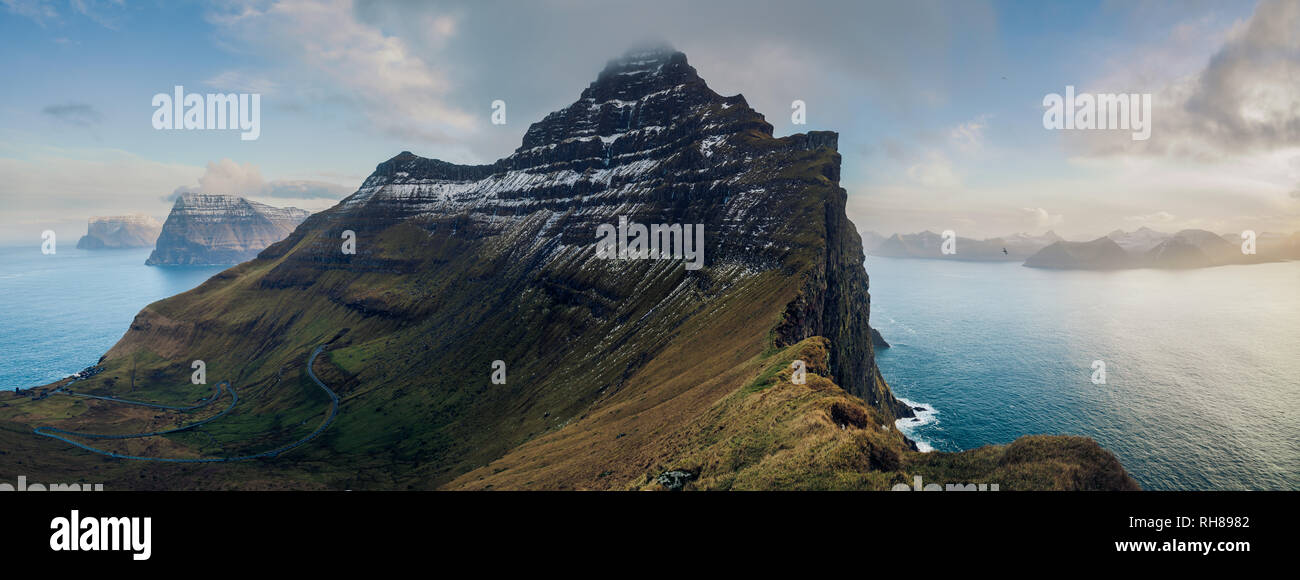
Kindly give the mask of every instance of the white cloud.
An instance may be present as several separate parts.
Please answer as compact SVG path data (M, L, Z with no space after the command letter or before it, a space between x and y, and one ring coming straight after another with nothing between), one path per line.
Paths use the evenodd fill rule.
M417 54L407 42L357 19L352 0L313 2L302 0L282 0L266 5L244 4L209 17L232 50L248 52L265 60L271 71L258 73L242 70L225 71L213 78L211 83L240 80L243 84L272 75L279 80L274 87L275 97L290 100L345 102L356 108L370 127L391 135L440 143L474 130L476 118L446 101L452 86L445 72ZM456 34L456 23L451 16L436 16L429 19L425 35L444 40Z
M69 0L68 4L73 11L111 30L119 30L122 16L121 10L126 7L124 0ZM63 24L61 15L55 6L60 3L49 0L0 0L8 12L31 19L43 28L49 23Z
M1149 223L1154 224L1166 224L1174 221L1177 219L1175 215L1165 211L1159 211L1153 213L1144 215L1128 216L1124 218L1127 221L1145 224Z
M54 7L52 2L41 0L0 0L0 4L4 5L8 12L13 14L31 19L44 28L47 23L58 22L60 18L58 12Z
M1049 229L1054 227L1058 227L1063 221L1063 216L1059 214L1051 214L1045 208L1038 207L1036 208L1021 208L1022 212L1033 226L1037 230Z
M234 195L249 197L275 198L299 200L325 200L333 202L353 192L355 188L318 180L281 180L265 181L259 167L251 163L241 164L227 158L214 162L209 162L203 175L198 178L198 186L180 186L164 199L173 200L180 194L195 192ZM320 207L324 202L310 204Z
M988 121L991 115L983 114L972 120L960 124L949 131L949 142L962 152L971 153L984 149L984 130L988 128Z
M932 150L927 152L923 161L910 165L906 172L908 177L915 182L925 187L938 188L951 188L960 186L960 181L954 171L952 163L942 152Z

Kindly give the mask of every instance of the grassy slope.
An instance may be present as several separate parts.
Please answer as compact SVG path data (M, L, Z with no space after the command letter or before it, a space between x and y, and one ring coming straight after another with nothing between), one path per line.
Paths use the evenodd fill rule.
M198 432L116 444L121 451L177 457L245 454L275 447L311 432L327 405L302 368L311 347L331 343L315 371L344 398L339 419L318 441L275 460L197 466L114 461L30 434L34 424L108 432L137 432L181 420L173 415L57 396L37 401L0 394L0 465L47 481L103 481L113 488L273 488L642 489L668 468L700 474L693 487L712 489L814 488L883 489L921 473L929 481L987 481L1011 490L1133 486L1114 458L1090 441L1073 438L1029 439L957 455L911 453L886 414L838 388L827 377L827 341L817 336L778 350L772 335L824 253L826 204L842 191L827 175L833 151L799 153L763 184L783 183L804 192L770 208L788 229L771 235L794 242L781 267L748 277L709 268L689 277L678 264L659 262L604 263L592 268L573 247L539 270L526 268L550 248L527 249L549 220L567 220L567 214L542 211L497 236L470 241L406 222L361 234L370 260L397 265L383 269L325 266L306 258L316 246L335 246L334 220L355 217L329 212L265 257L230 269L192 291L148 306L103 362L106 371L74 389L154 401L194 401L211 392L189 384L190 360L205 360L210 383L231 378L242 399L236 411ZM810 364L807 385L789 384L787 366L797 356ZM501 358L510 364L508 386L489 384L490 362ZM760 146L773 146L768 136L751 136Z

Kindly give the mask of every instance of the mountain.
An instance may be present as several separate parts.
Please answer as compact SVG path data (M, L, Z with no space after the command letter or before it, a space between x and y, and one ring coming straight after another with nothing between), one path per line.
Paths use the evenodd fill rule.
M233 409L200 432L147 441L97 442L135 453L189 458L255 455L296 440L310 441L274 458L208 465L114 462L22 429L35 425L86 430L148 431L167 417L51 395L50 387L0 401L0 468L20 458L47 457L20 465L30 477L55 478L92 464L97 477L125 487L404 489L888 489L917 475L937 481L998 482L1002 489L1135 489L1136 485L1113 456L1085 437L1033 437L962 453L922 453L893 425L913 410L894 397L876 365L869 323L870 298L861 238L846 214L836 133L819 131L776 138L771 125L739 95L724 98L708 88L680 51L637 51L610 62L576 102L530 126L516 152L489 165L457 165L404 152L379 164L355 194L306 220L285 239L186 293L148 305L96 367L73 382L69 390L143 400L192 401L212 395L212 387L190 385L191 361L204 360L210 381L229 379L240 396ZM685 254L627 260L597 252L602 233L625 222L704 228L699 268ZM341 251L344 231L356 232L355 254Z
M157 240L155 249L146 262L147 265L194 265L235 264L251 259L268 246L283 239L308 216L309 212L292 207L278 208L230 195L187 193L177 198Z
M1258 243L1258 253L1267 259L1278 260L1295 260L1300 259L1300 232L1295 232L1290 235L1282 234L1273 234L1266 232L1260 235ZM1239 239L1233 243L1241 243Z
M139 215L129 215L125 216L94 216L88 219L87 234L78 241L77 248L90 250L152 247L160 233L163 224L151 216Z
M1053 231L1050 230L1041 235L1035 235L1027 233L1017 233L987 240L995 245L999 242L1006 248L1011 256L1027 257L1056 242L1065 240Z
M1056 269L1119 269L1131 267L1135 264L1133 257L1124 250L1116 241L1109 237L1102 237L1088 242L1079 242L1059 241L1048 246L1026 259L1023 265L1029 267Z
M962 261L1009 261L1023 259L1024 255L1019 253L1011 253L1011 248L1002 237L979 240L957 236L955 240L955 252L951 254L943 253L943 238L940 234L929 231L912 234L894 234L877 245L871 255L899 258L940 259Z
M1245 264L1294 259L1300 259L1300 233L1290 235L1264 233L1257 238L1257 254L1247 255L1242 253L1239 235L1228 234L1220 235L1204 230L1186 229L1171 235L1140 227L1136 232L1127 233L1117 230L1102 238L1085 243L1071 242L1059 242L1045 248L1025 261L1025 266L1060 269L1110 269L1133 268L1184 269L1234 264Z
M1178 269L1185 268L1195 268L1226 264L1243 261L1243 256L1238 246L1209 231L1189 229L1180 231L1152 248L1143 256L1143 264L1149 267Z
M1118 229L1113 231L1106 236L1117 243L1121 248L1130 253L1139 254L1150 251L1158 245L1172 237L1171 234L1159 232L1146 227L1142 227L1132 232L1125 232Z
M1244 261L1271 261L1300 259L1300 231L1290 234L1270 232L1260 232L1256 239L1256 253L1255 257L1243 256ZM1225 233L1221 237L1235 248L1240 249L1243 241L1239 233Z
M870 254L874 253L875 249L887 239L878 233L873 231L863 231L859 233L863 240L863 245L864 251Z

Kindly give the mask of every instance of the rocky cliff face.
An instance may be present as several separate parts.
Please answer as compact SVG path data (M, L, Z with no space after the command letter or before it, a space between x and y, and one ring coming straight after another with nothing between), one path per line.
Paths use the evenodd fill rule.
M826 336L832 343L831 369L840 385L889 412L911 417L911 411L878 385L868 322L870 300L860 237L844 214L846 193L840 186L836 133L818 132L774 139L771 126L739 96L723 97L709 89L680 51L637 53L612 62L573 104L530 126L515 154L489 165L461 166L402 153L379 165L358 191L335 208L312 219L301 232L269 252L272 257L323 228L331 232L328 243L303 247L268 278L277 284L301 281L311 274L288 274L290 267L345 263L351 268L410 272L409 261L379 254L374 243L362 243L356 258L338 253L338 231L351 228L365 239L398 223L416 223L431 235L476 240L504 236L528 242L515 250L528 260L518 276L524 279L562 267L565 277L610 271L611 263L596 258L592 249L597 227L624 219L641 224L704 224L706 273L681 272L669 265L626 265L612 275L633 286L641 275L699 295L691 310L699 309L716 284L739 285L775 269L797 276L803 285L775 330L776 345L783 347L812 336ZM616 292L617 281L590 280L602 292Z
M87 234L78 241L77 248L94 250L101 249L116 249L153 247L162 229L162 223L150 216L138 215L126 216L95 216L88 219Z
M337 418L324 434L257 477L350 488L639 489L666 478L716 488L884 488L909 480L913 449L892 422L912 412L895 400L875 364L869 324L870 299L860 237L846 216L836 133L816 132L779 138L743 97L713 93L679 51L636 52L611 62L575 103L530 126L516 152L489 165L456 165L404 152L380 164L354 195L306 220L284 240L189 292L148 306L80 388L111 392L133 383L135 399L188 382L189 360L205 360L209 379L237 377L241 405L208 440L169 440L166 452L240 454L261 451L309 433L324 403L303 368L308 352L325 345L314 371L342 397ZM597 254L600 230L623 222L704 227L702 268L689 268L686 259L611 259ZM201 471L164 465L172 480L212 487L248 474L221 464ZM1051 474L1074 465L1068 450L1042 452L1044 476L1025 482L1025 488L1053 486ZM342 251L346 231L355 233L355 253ZM93 412L76 415L81 426L100 421Z
M297 208L279 208L228 195L186 193L177 199L158 237L155 249L147 261L147 265L200 265L233 264L252 259L263 249L285 237L310 214Z

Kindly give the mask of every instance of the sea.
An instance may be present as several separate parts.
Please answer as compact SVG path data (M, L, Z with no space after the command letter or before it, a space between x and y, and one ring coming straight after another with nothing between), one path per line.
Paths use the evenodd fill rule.
M895 259L870 256L866 260L872 298L871 322L893 346L876 352L882 372L898 397L931 410L898 425L925 450L956 451L1009 442L1027 434L1070 434L1091 436L1116 455L1145 490L1300 490L1300 262L1229 266L1184 271L1138 270L1107 272L1037 270L1014 264ZM53 382L93 364L121 337L138 311L153 301L190 290L224 267L145 267L149 249L85 251L66 247L49 256L33 246L0 250L0 389L24 388Z
M1006 443L1028 434L1089 435L1113 453L1145 490L1300 490L1300 262L1239 265L1190 270L1057 271L1028 268L1018 264L899 259L869 256L866 261L872 299L870 321L893 347L876 351L881 372L899 398L930 410L897 425L924 449L955 451Z
M141 309L154 301L192 289L226 267L220 266L157 267L143 265L152 249L82 250L60 245L54 254L43 254L39 245L24 247L0 247L0 354L0 390L38 386L60 379L92 365L123 336L134 317Z

